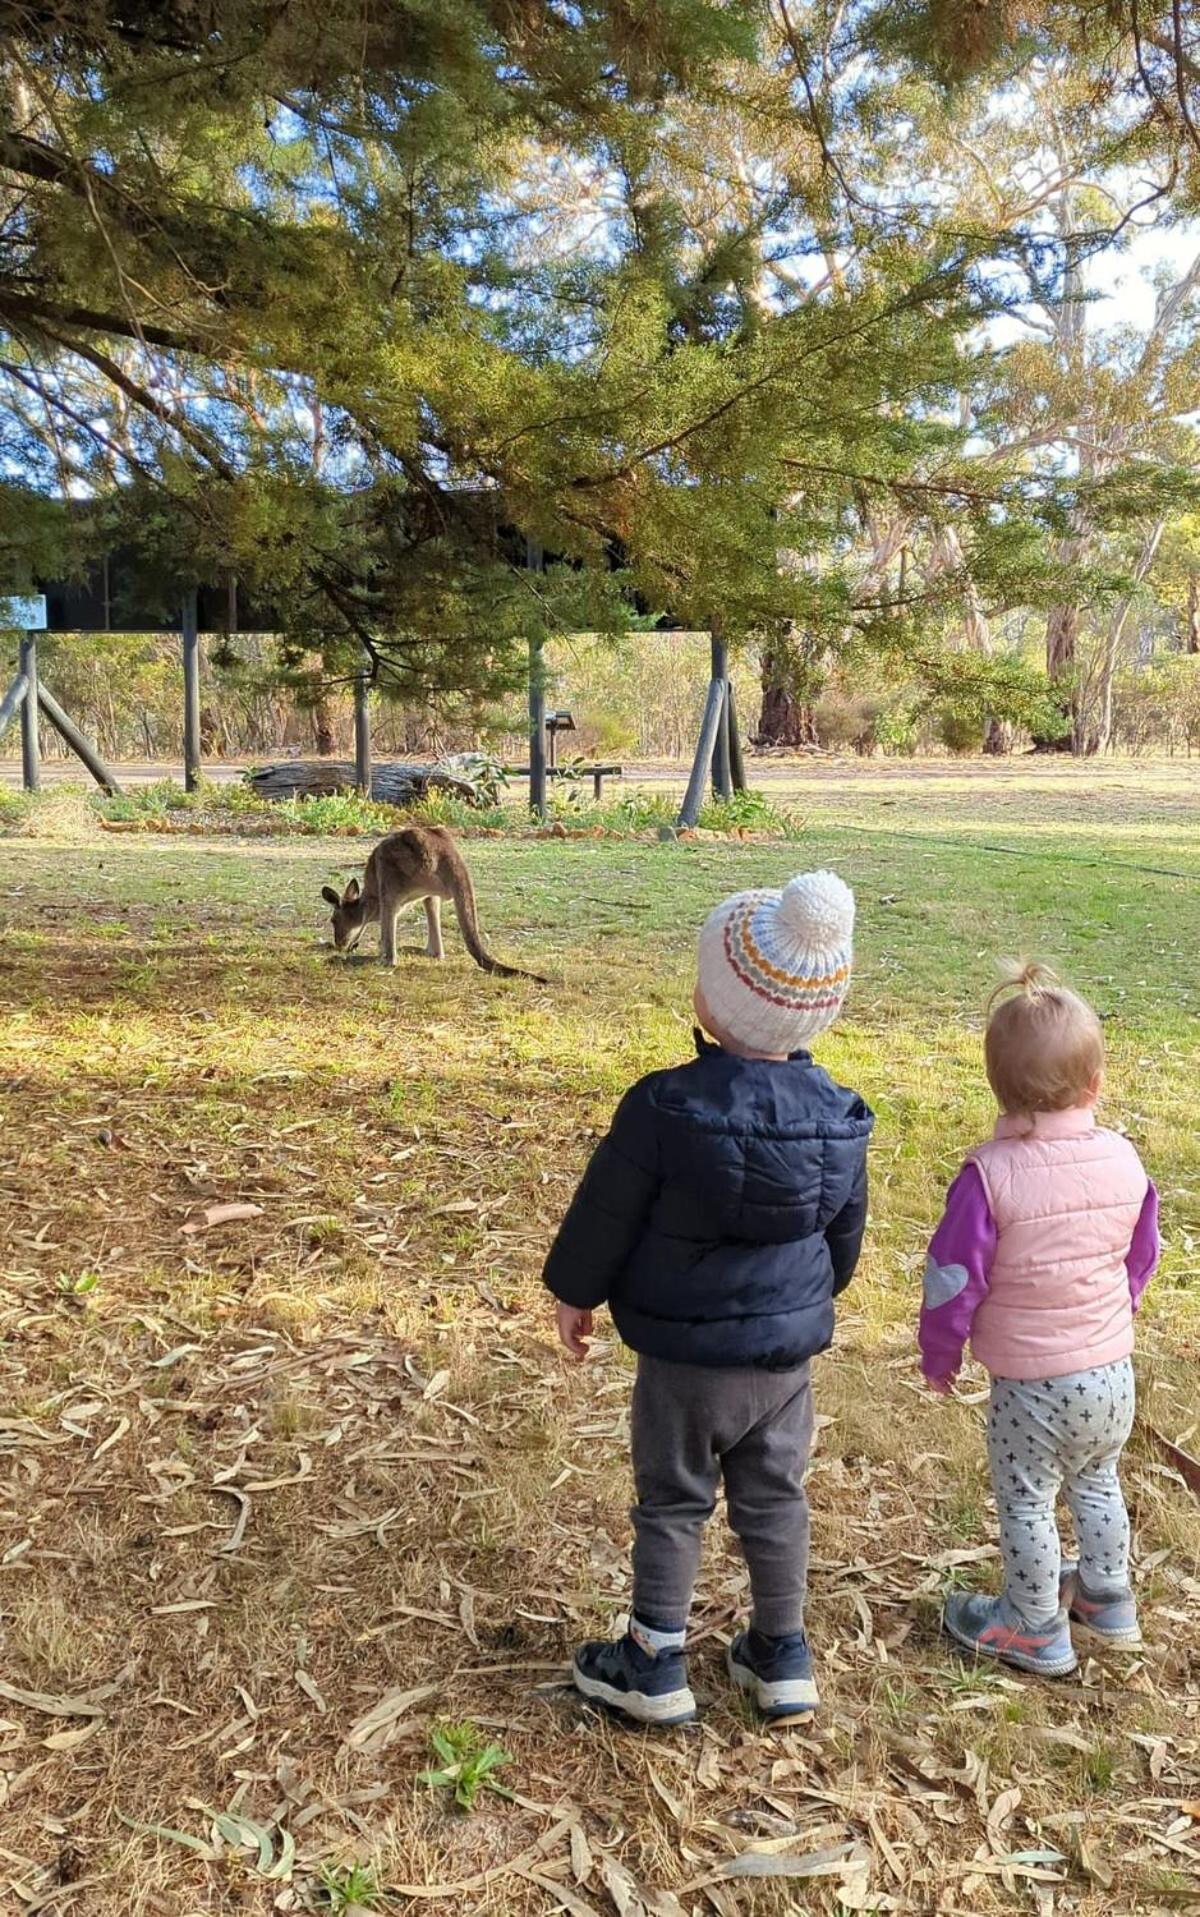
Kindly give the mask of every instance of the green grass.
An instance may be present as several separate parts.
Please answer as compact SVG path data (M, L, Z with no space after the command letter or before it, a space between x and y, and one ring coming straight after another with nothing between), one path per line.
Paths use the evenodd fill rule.
M901 1314L910 1308L895 1275L917 1253L964 1148L990 1128L990 1100L980 1067L981 1010L1002 954L1041 954L1095 1003L1105 1019L1110 1061L1105 1111L1130 1129L1159 1178L1174 1227L1158 1298L1189 1282L1198 1265L1185 1240L1200 1232L1200 1145L1192 1118L1200 994L1200 895L1192 882L1116 866L980 852L967 817L958 842L883 839L865 827L814 821L794 845L483 841L469 847L486 933L499 954L553 971L557 985L547 994L489 988L460 957L441 970L408 958L396 976L370 966L336 967L318 947L325 920L318 889L360 870L366 851L344 846L104 839L63 852L15 840L8 849L15 1019L55 1010L40 1069L71 1084L119 1048L121 1073L174 1074L158 1053L158 1012L168 1003L206 1013L231 1036L218 1083L274 1068L371 1084L371 1066L355 1053L364 1024L410 1029L410 1068L371 1093L398 1122L417 1123L499 1084L554 1104L547 1130L557 1133L572 1112L599 1124L632 1075L687 1052L694 931L715 899L748 883L777 884L803 864L832 863L858 893L857 972L848 1015L820 1047L829 1069L861 1089L878 1112L870 1266ZM52 897L72 916L70 947L40 944L54 924L39 908ZM86 976L59 992L59 963L87 955ZM417 1035L430 1021L450 1027L430 1051ZM575 1167L567 1163L554 1181L564 1190ZM1062 850L1071 851L1073 826L1063 826Z
M1194 1450L1200 1149L1194 1115L1200 1010L1200 870L1186 775L1097 775L1094 789L1038 766L1022 779L948 771L807 777L771 788L779 812L804 821L791 841L482 838L467 845L487 941L499 956L550 974L548 988L481 975L449 929L445 966L405 953L395 971L331 958L319 888L361 869L369 841L81 835L7 841L0 977L0 1111L19 1171L4 1188L0 1388L9 1418L35 1421L0 1552L31 1538L4 1588L5 1674L15 1686L62 1692L137 1666L120 1713L80 1750L78 1777L53 1752L7 1814L5 1845L54 1867L49 1827L72 1802L92 1870L119 1885L126 1855L105 1804L176 1829L202 1794L260 1819L311 1784L329 1811L298 1831L301 1856L358 1857L370 1886L488 1882L461 1907L543 1913L549 1892L488 1871L530 1849L565 1792L586 1810L588 1840L650 1887L677 1889L729 1853L727 1813L837 1817L792 1792L797 1776L834 1804L869 1793L921 1909L962 1876L984 1840L963 1751L987 1745L993 1794L1016 1781L1025 1818L1109 1818L1161 1794L1129 1732L1187 1740L1200 1538L1194 1503L1139 1438L1129 1460L1152 1651L1063 1692L1014 1687L955 1661L935 1640L939 1592L995 1575L975 1552L993 1537L978 1407L930 1402L916 1387L912 1346L923 1251L949 1177L992 1120L981 1064L982 1008L1002 954L1043 955L1104 1012L1111 1059L1104 1114L1129 1127L1162 1190L1167 1254L1143 1313L1139 1370L1144 1413ZM795 1751L760 1737L727 1700L711 1635L697 1656L719 1784L696 1782L697 1745L619 1740L539 1689L579 1635L608 1628L625 1595L627 1361L607 1338L582 1375L561 1369L536 1274L595 1136L633 1076L688 1054L694 934L716 899L820 863L844 872L859 898L856 979L847 1014L818 1053L877 1110L868 1248L816 1387L825 1425L811 1476L816 1554L811 1624L827 1703L821 1732ZM431 1722L508 1753L512 1803L485 1789L470 1820L420 1783ZM932 1839L913 1838L911 1797L888 1753L916 1738L947 1796ZM719 1529L706 1556L699 1615L710 1632L728 1629L743 1588ZM351 1724L388 1692L414 1694L394 1741L346 1756ZM1119 1908L1143 1907L1157 1857L1121 1864ZM240 1549L223 1550L238 1513L227 1483L256 1485ZM208 1229L204 1208L234 1198L260 1206L254 1217ZM754 1917L785 1911L785 1891L755 1890ZM584 1903L607 1908L603 1882L569 1877ZM980 1909L1023 1907L992 1877ZM1078 1917L1117 1907L1076 1883ZM187 1907L217 1907L213 1884L197 1877ZM152 1881L158 1902L183 1894L168 1873ZM1037 1741L1067 1723L1084 1746ZM1011 1849L1037 1848L1035 1830L1012 1827Z

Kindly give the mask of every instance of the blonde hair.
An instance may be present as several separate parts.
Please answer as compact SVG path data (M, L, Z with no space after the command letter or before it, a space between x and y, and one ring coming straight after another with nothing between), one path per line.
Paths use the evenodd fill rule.
M1052 970L1035 962L1013 963L989 999L985 1051L987 1077L1001 1110L1008 1115L1063 1110L1082 1104L1104 1064L1105 1052L1101 1023L1093 1009L1079 996L1060 984Z

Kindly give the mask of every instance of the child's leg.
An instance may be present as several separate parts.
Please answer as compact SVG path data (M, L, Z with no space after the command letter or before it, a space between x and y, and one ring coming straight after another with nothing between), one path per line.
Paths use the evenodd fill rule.
M632 1514L635 1536L633 1555L633 1616L643 1624L663 1632L682 1632L686 1625L699 1566L704 1525L713 1513L719 1472L714 1416L722 1373L640 1357L632 1404L632 1455L637 1498Z
M813 1402L808 1365L785 1373L758 1372L754 1377L754 1422L722 1456L730 1523L740 1542L750 1574L754 1628L765 1637L782 1638L803 1631L809 1548L809 1515L804 1483L813 1433Z
M1072 1380L1072 1428L1078 1440L1090 1448L1067 1468L1063 1493L1075 1519L1080 1553L1079 1576L1084 1592L1096 1595L1124 1595L1129 1589L1130 1524L1118 1474L1120 1455L1133 1426L1135 1396L1132 1363L1128 1360L1092 1371Z
M696 1702L687 1680L686 1627L700 1555L703 1528L715 1505L722 1374L640 1356L633 1397L632 1450L637 1499L632 1515L635 1530L633 1603L628 1631L621 1639L584 1643L574 1654L572 1680L583 1695L642 1723L661 1726L688 1722L696 1715Z
M1049 1623L1059 1614L1060 1602L1061 1546L1054 1509L1062 1477L1061 1450L1064 1436L1056 1382L1023 1382L993 1379L988 1429L988 1456L1000 1527L1000 1543L1007 1599L1020 1616L1035 1627Z

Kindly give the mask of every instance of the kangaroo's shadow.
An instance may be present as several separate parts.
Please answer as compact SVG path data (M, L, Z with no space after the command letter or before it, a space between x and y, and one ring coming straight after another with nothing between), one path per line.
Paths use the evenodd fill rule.
M331 966L354 967L379 966L383 963L376 952L354 952L344 956L330 950L326 955L326 963ZM425 945L402 945L397 948L398 956L426 959L430 957Z

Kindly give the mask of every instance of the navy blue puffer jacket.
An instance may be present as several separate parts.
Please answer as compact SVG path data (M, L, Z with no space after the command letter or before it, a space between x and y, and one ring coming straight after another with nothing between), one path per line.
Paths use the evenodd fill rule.
M581 1309L607 1303L624 1342L640 1353L680 1363L784 1369L798 1365L831 1344L835 1298L853 1275L860 1250L867 1207L866 1152L874 1116L861 1098L839 1086L803 1051L782 1062L739 1058L697 1036L698 1057L685 1065L649 1074L628 1091L583 1177L546 1261L544 1281L558 1300Z

